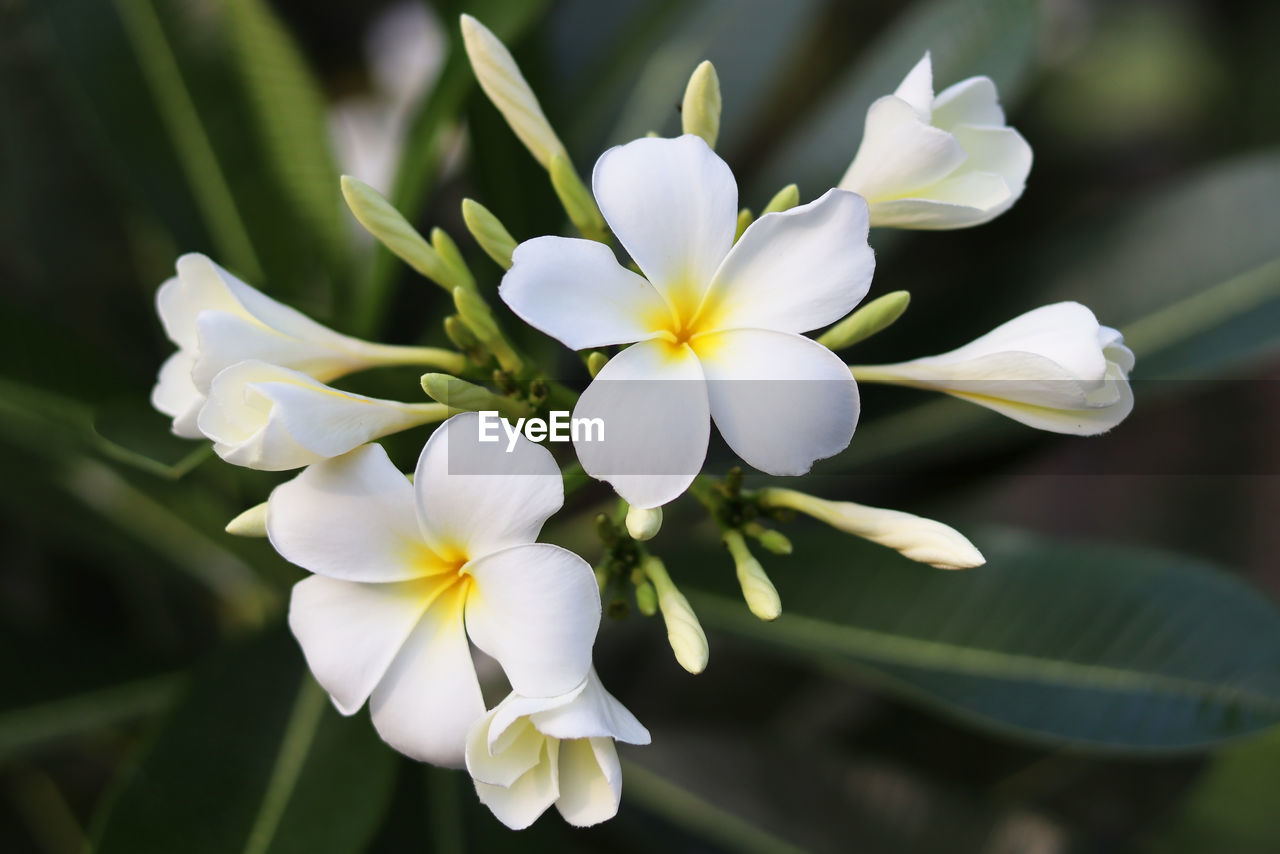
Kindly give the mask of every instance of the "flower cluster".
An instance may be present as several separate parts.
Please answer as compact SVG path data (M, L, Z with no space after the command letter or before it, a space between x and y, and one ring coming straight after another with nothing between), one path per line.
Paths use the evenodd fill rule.
M287 619L312 673L344 715L368 705L373 724L387 744L415 759L470 771L480 800L513 829L528 826L552 804L573 825L591 825L615 815L622 786L615 741L645 745L650 733L603 686L592 663L603 595L628 586L641 613L662 615L676 661L693 674L707 666L709 648L698 618L649 544L661 530L663 506L690 492L717 522L750 611L765 621L780 617L782 600L747 540L776 555L791 552L789 539L761 522L801 513L935 567L962 570L985 561L971 541L945 524L906 513L817 497L779 486L745 490L740 468L717 480L703 473L712 424L740 460L768 475L798 477L851 444L860 412L858 380L942 391L1041 430L1090 436L1116 426L1134 405L1127 378L1134 362L1120 335L1076 302L1038 307L951 352L888 365L849 365L836 353L891 325L908 305L905 291L884 295L858 308L873 286L872 225L935 229L974 226L1007 210L1022 194L1031 164L1031 148L1005 121L993 82L982 76L959 82L935 96L928 54L896 89L870 106L862 143L840 184L803 205L795 185L782 189L757 217L742 207L732 169L714 150L720 114L719 83L709 62L695 70L683 99L683 136L639 139L604 152L585 186L506 47L477 21L462 17L464 42L480 85L548 175L580 237L540 236L518 243L486 208L467 199L462 214L476 243L505 271L497 294L516 317L579 352L593 380L580 395L540 369L510 341L454 242L438 228L427 241L371 187L346 177L342 189L356 219L395 254L448 292L456 309L443 322L454 349L376 344L337 333L276 302L201 255L184 255L156 298L160 319L178 351L163 365L151 399L181 437L207 438L224 461L258 470L303 469L227 527L233 534L266 536L282 556L311 574L294 586ZM620 496L618 511L597 518L603 555L594 568L572 551L537 541L543 524L564 505L565 474L578 466ZM550 450L514 430L501 442L486 441L484 412L522 420L560 407L608 432L578 435L564 473ZM354 372L395 365L428 368L421 384L432 402L402 402L359 395L330 385ZM438 421L408 478L375 439ZM490 708L472 647L495 661L511 693Z

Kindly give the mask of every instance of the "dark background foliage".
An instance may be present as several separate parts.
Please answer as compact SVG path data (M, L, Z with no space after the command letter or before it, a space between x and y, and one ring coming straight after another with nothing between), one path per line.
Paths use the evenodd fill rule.
M309 680L281 619L289 585L300 576L260 542L226 537L225 521L263 498L279 477L233 469L170 435L146 397L167 351L151 299L181 251L205 251L264 289L342 330L396 342L441 342L442 294L355 236L340 203L324 116L328 105L371 89L362 34L387 4L318 0L0 0L0 549L0 851L245 852L557 851L1252 852L1280 851L1280 649L1277 451L1280 303L1279 5L1266 2L1030 0L502 2L464 4L508 41L584 174L603 147L651 131L676 133L683 82L701 58L714 60L725 92L721 145L752 208L792 180L810 200L837 180L856 147L866 106L932 48L938 84L988 73L1037 157L1026 196L1007 214L977 230L872 234L879 261L873 293L910 289L913 307L893 329L860 346L857 361L896 360L955 347L1013 315L1055 299L1079 299L1124 332L1138 354L1134 416L1099 440L1037 434L958 402L868 387L855 443L805 485L823 494L923 513L971 532L991 563L966 574L940 573L799 521L788 527L796 554L766 561L784 599L783 619L759 625L735 597L731 568L693 506L671 512L657 544L712 635L711 667L695 679L673 663L659 621L634 615L603 627L598 662L608 684L654 731L653 747L627 750L623 811L603 828L574 833L551 815L519 837L503 830L476 802L464 775L414 765L380 745L363 715L340 719ZM487 290L499 274L466 235L457 204L466 195L484 202L519 239L566 227L547 180L475 87L457 42L458 2L437 2L442 70L409 117L401 163L386 193L422 230L439 225L456 237ZM548 535L599 556L584 522L609 496L595 487L578 493ZM388 372L363 387L399 398L418 386L412 372ZM571 356L528 330L522 345L571 370ZM422 436L392 443L410 461Z

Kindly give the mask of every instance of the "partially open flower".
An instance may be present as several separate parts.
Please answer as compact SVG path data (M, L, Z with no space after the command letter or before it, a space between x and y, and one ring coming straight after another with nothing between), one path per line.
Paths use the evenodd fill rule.
M515 830L529 826L553 803L569 824L590 827L616 815L621 793L621 769L613 741L648 745L651 735L621 703L603 688L593 668L586 679L576 688L559 697L536 699L513 693L471 727L467 740L466 763L479 797L505 825Z
M466 732L485 712L470 644L497 659L514 688L529 697L558 697L581 683L588 673L601 612L598 588L591 567L580 557L560 547L535 542L542 525L563 503L562 477L549 451L520 436L511 452L478 441L477 415L467 412L438 427L421 454L412 486L376 443L314 465L273 491L268 505L267 530L272 545L286 559L316 574L293 586L288 622L317 681L327 690L340 713L351 715L368 700L374 726L387 743L415 759L456 767L462 764Z
M198 415L198 428L212 441L215 452L227 462L259 470L278 471L297 468L343 454L367 442L409 428L446 419L451 410L443 404L410 404L367 397L332 388L303 373L256 360L240 362L220 372L212 382L208 399Z
M923 229L953 229L985 223L1009 208L1022 195L1032 162L1031 148L1017 131L1007 126L994 83L986 76L967 78L934 96L930 55L926 53L893 94L878 98L868 110L862 142L839 187L864 195L870 206L871 225Z
M1127 376L1135 361L1118 330L1100 325L1089 308L1074 302L1064 302L1041 307L1012 319L983 336L951 352L892 365L854 366L851 370L859 380L897 384L945 392L996 411L1031 427L1059 433L1094 436L1118 425L1133 409L1133 397Z
M229 366L247 360L257 360L300 371L325 383L349 373L380 365L433 364L449 370L460 370L463 364L459 355L435 348L401 347L370 343L337 333L250 287L203 255L191 253L177 259L177 276L166 281L157 292L157 310L167 335L180 349L164 363L151 398L154 408L173 417L173 431L184 438L202 438L197 419L215 376Z

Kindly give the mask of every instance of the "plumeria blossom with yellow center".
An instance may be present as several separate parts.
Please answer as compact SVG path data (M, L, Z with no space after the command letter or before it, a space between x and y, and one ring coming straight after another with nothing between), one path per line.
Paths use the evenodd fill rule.
M934 95L931 58L927 52L892 94L877 99L868 110L862 141L853 162L837 186L859 193L869 201L871 225L921 229L954 229L986 223L1011 207L1023 193L1032 162L1031 148L1017 131L1007 126L994 83L986 76L967 78Z
M504 824L513 829L527 828L553 803L567 822L579 827L592 826L615 816L620 801L622 777L614 741L640 745L650 743L649 731L601 684L594 668L580 685L556 698L529 698L514 692L472 726L466 742L466 766L474 780L478 796Z
M245 467L271 471L293 469L341 455L371 440L420 425L444 421L451 409L439 403L412 404L373 398L334 389L303 373L256 360L247 360L228 367L214 377L207 400L196 419L201 432L212 441L215 452L225 461Z
M897 384L945 392L996 411L1029 426L1052 432L1089 436L1115 428L1132 410L1134 401L1128 378L1135 358L1116 329L1100 325L1092 311L1077 302L1063 302L1037 308L1007 322L970 343L947 353L890 365L852 366L851 371L859 380Z
M524 320L575 350L631 343L607 363L581 397L573 415L604 420L606 441L574 443L582 466L592 476L607 481L632 505L652 509L678 497L703 467L712 418L728 445L748 464L773 475L798 475L848 446L859 412L858 392L842 362L825 347L799 334L830 324L851 310L867 292L874 267L865 201L853 193L833 189L814 202L759 218L734 243L738 206L737 185L727 164L698 136L686 135L673 139L644 138L606 151L593 172L593 192L604 218L643 275L621 266L607 246L583 239L541 237L519 244L500 288L501 298Z
M461 370L461 356L442 349L375 344L337 333L252 288L201 254L182 255L176 263L177 275L160 286L156 298L157 310L168 338L180 348L163 365L151 397L154 407L173 418L172 431L185 438L202 438L198 419L217 373L241 361L257 360L299 371L323 382L372 367L396 365L433 365L449 370Z
M534 542L545 520L562 506L563 479L549 451L521 437L512 451L478 441L477 416L469 412L451 419L435 431L421 454L412 485L376 443L315 465L271 492L266 525L271 543L283 557L315 574L293 587L288 621L317 680L343 714L352 715L368 700L373 724L385 742L413 758L454 767L462 765L467 731L486 712L469 643L497 660L514 690L529 698L558 697L586 679L601 612L596 578L585 560L560 547Z

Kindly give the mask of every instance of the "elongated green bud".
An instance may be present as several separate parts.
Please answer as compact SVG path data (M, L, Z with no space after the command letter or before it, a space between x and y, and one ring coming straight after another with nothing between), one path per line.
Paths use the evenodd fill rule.
M744 208L739 211L734 240L736 242L753 222L754 220L753 214L749 208Z
M868 338L892 325L906 310L910 301L910 294L906 291L896 291L884 295L868 303L855 311L818 337L817 342L834 351L843 349Z
M524 145L543 167L549 169L552 157L566 155L565 148L551 127L534 94L509 51L496 36L475 18L464 14L461 18L461 27L466 53L482 89Z
M456 243L445 231L437 227L431 230L431 244L441 259L452 272L459 285L475 289L475 281Z
M608 241L606 225L593 197L566 156L558 153L551 159L549 171L553 187L571 221L583 236L589 239L604 242Z
M226 525L225 531L233 536L261 538L267 536L266 521L268 505L266 501L248 509L238 515Z
M461 204L464 221L470 233L484 251L503 269L510 269L512 256L517 244L515 240L495 215L482 205L470 199L464 199Z
M635 597L637 608L643 616L654 616L658 611L658 597L655 589L649 581L644 580L635 585Z
M389 250L419 273L447 290L466 284L440 255L404 217L380 194L370 186L350 176L341 176L341 190L350 210L360 224Z
M722 107L722 99L718 76L711 61L703 61L696 68L690 78L685 91L681 108L683 133L700 135L714 150L718 136Z
M599 351L593 351L588 355L587 362L587 367L590 377L595 378L609 361L609 356L603 352Z
M796 206L799 202L799 190L797 185L793 183L783 188L771 199L762 212L762 216L769 213L786 211Z
M443 373L428 373L421 376L421 385L428 396L451 409L461 411L497 411L503 418L514 419L529 416L532 411L531 407L520 401L497 394L486 388Z
M443 322L445 332L450 341L473 362L481 365L488 361L488 355L476 337L458 315L449 315Z
M648 509L631 506L628 510L625 523L628 533L632 539L639 541L646 541L652 539L659 531L662 524L663 516L661 508Z
M743 531L757 540L763 548L775 555L788 555L792 553L793 546L790 540L779 531L766 528L758 522L750 522L743 526Z
M730 530L724 533L723 539L735 562L737 576L745 601L753 614L762 620L771 621L777 618L781 612L781 602L777 591L759 562L750 552L740 531Z
M523 362L505 338L486 302L473 290L463 287L457 287L453 291L455 305L462 320L475 335L484 347L494 354L503 370L513 375L518 375L523 367Z
M651 556L645 559L644 570L656 592L659 608L662 613L668 634L668 639L678 663L690 673L697 674L705 670L709 657L709 646L704 632L686 597L677 589L667 573L662 561Z

